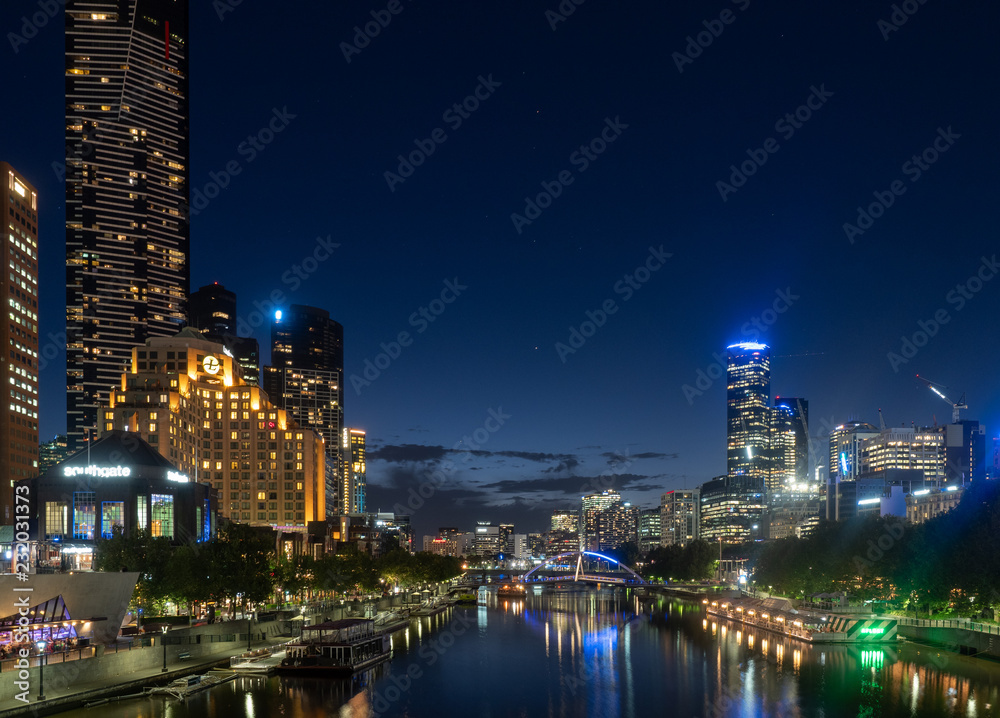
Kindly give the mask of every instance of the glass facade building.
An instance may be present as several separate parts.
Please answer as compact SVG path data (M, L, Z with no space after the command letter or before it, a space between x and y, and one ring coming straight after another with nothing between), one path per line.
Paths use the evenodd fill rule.
M744 490L754 493L762 493L771 473L771 436L772 414L770 403L770 349L767 345L755 343L741 343L727 347L727 474Z

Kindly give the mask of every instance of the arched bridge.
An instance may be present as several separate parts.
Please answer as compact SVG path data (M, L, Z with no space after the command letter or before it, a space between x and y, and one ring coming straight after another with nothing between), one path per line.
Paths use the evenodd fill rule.
M521 580L526 583L535 582L561 582L574 581L621 585L646 585L646 581L628 566L611 557L591 551L574 551L564 553L548 558L542 563L522 575ZM586 573L584 569L584 556L590 556L613 563L626 572L627 576L623 576L602 572ZM575 570L572 574L535 575L537 571L548 565L572 565L575 561ZM570 562L565 560L571 558Z

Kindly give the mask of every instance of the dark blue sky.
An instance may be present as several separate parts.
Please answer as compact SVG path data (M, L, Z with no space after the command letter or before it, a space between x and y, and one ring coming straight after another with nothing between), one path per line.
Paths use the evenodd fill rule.
M191 3L191 185L199 191L233 161L241 172L192 219L192 289L216 280L237 292L245 328L254 324L253 306L270 298L325 307L345 328L347 419L370 433L369 502L371 509L402 503L427 469L455 463L412 516L419 534L480 519L513 520L521 531L543 529L551 508L577 504L582 490L612 485L637 503L653 505L662 489L695 485L725 471L725 382L703 380L701 396L686 392L729 343L749 338L756 317L773 349L772 393L809 399L814 435L847 418L921 424L949 420L950 408L912 378L918 372L968 395L969 412L996 434L1000 401L995 371L999 277L964 298L957 293L997 251L997 11L993 5L954 7L939 0L903 3L917 12L892 31L890 2L768 3L757 0L637 4L585 1L560 22L557 2L436 4L402 0L388 25L347 63L343 47L385 2L241 2ZM43 27L25 44L0 48L6 97L1 155L29 177L41 192L41 342L63 330L63 188L50 167L64 158L62 18ZM64 431L64 352L42 370L42 436ZM892 205L851 243L843 226L899 180ZM906 364L888 359L936 312L949 320ZM402 331L412 339L368 386L353 381ZM21 17L40 11L37 2L9 0L0 11L4 32L21 32ZM571 333L607 302L615 312L572 354ZM259 151L240 144L266 127L276 110L288 125ZM529 225L511 217L545 189L558 194ZM397 160L435 136L434 152L410 173ZM753 174L732 193L718 186L744 161ZM312 264L318 236L340 244L324 262ZM905 165L937 141L940 152L931 165ZM456 454L451 447L480 430L477 452ZM479 89L479 98L463 116L452 108ZM679 59L699 31L705 48ZM267 325L252 332L267 347ZM296 278L296 264L315 271Z

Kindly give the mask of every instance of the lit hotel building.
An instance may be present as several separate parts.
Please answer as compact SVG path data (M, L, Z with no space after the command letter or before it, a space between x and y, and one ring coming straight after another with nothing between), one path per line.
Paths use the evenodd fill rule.
M7 291L8 319L0 325L0 347L3 351L3 361L0 365L0 382L7 392L0 416L0 517L6 526L14 522L14 505L13 482L36 475L38 471L38 273L38 197L34 187L7 163L0 161L0 172L3 176L0 190L8 226L3 235L2 244L8 279L4 281Z
M133 348L130 369L120 376L119 385L111 394L110 405L102 410L100 432L119 430L135 432L194 480L210 484L219 492L220 513L235 521L293 531L303 531L309 521L325 521L324 442L314 431L297 426L286 411L274 407L260 388L242 383L231 356L226 355L221 344L208 341L195 330L185 329L173 337L148 339L144 346Z
M187 3L173 0L68 0L65 4L66 103L66 281L68 441L72 449L82 448L89 427L93 427L134 348L149 337L174 335L185 323L190 269L189 265L188 30Z

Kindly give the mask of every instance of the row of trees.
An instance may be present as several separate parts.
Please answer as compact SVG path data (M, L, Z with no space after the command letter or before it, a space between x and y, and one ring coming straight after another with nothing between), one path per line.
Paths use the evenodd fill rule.
M838 523L822 523L811 536L801 539L790 538L754 546L750 560L753 579L760 588L790 596L842 591L863 600L893 602L902 609L951 610L960 615L990 615L1000 604L1000 481L986 481L968 485L958 507L921 524L911 524L894 517L870 518Z
M243 607L269 602L276 595L287 593L298 598L313 595L380 592L395 586L401 587L449 579L462 573L459 559L422 553L414 555L398 547L377 559L353 549L316 559L302 555L287 558L276 554L274 541L269 534L244 524L229 523L222 526L214 540L202 543L193 542L174 546L168 538L154 536L140 530L128 535L117 529L110 538L96 542L94 570L138 572L139 576L134 596L135 603L148 615L161 612L167 600L181 604L202 601Z

